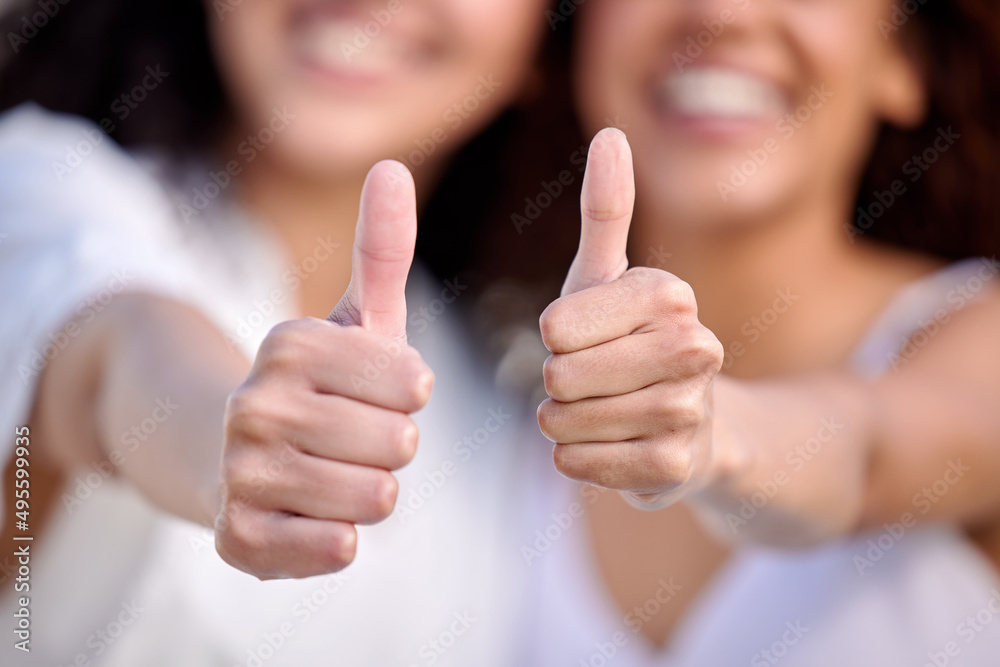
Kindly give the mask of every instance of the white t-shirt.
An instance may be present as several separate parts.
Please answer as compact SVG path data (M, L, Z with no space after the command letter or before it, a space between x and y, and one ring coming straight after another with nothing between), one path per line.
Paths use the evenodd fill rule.
M357 561L340 576L263 583L226 565L215 552L212 532L152 509L136 492L94 466L75 472L31 563L32 654L26 656L4 641L0 650L2 664L67 665L79 660L102 666L173 665L492 665L511 665L521 592L515 558L506 557L519 498L512 446L525 422L511 399L496 392L465 345L453 315L462 297L462 283L439 284L416 269L409 284L411 340L438 375L434 397L416 417L422 439L415 461L397 474L401 491L395 514L378 526L361 526ZM87 123L25 104L0 119L0 278L0 305L7 314L0 321L0 459L9 460L16 426L25 423L42 361L80 332L66 329L68 318L99 309L123 289L148 291L197 307L251 358L272 325L297 315L289 310L291 264L264 228L219 198L195 216L183 214L167 188L151 175L160 164L131 157ZM10 619L14 605L9 581L2 593L2 617ZM79 164L66 158L69 151L86 154ZM336 239L316 239L327 252Z
M602 585L584 528L565 531L543 554L530 556L535 635L525 665L626 665L638 667L772 667L924 667L1000 665L1000 578L990 562L958 529L924 519L933 502L961 482L969 467L957 457L942 468L939 478L926 480L927 494L916 488L911 510L878 530L801 551L749 548L735 552L691 604L666 647L653 647L638 630L665 607L685 581L672 578L650 583L649 598L639 612L618 610ZM981 294L1000 269L995 261L975 259L957 263L904 288L877 320L851 359L855 372L873 378L906 363L920 337ZM558 535L556 516L564 516L573 504L586 508L591 497L572 484L549 480L536 483L543 496L533 529ZM789 476L811 462L797 455L784 470Z
M754 549L736 554L692 607L667 651L652 651L611 602L590 559L583 521L566 511L579 499L577 486L558 476L530 411L519 415L516 401L497 392L479 367L449 304L437 301L444 287L416 270L407 289L410 309L441 313L412 327L411 340L437 374L431 405L417 415L422 441L415 461L401 472L399 503L393 516L378 526L360 528L358 560L342 574L299 581L260 582L224 564L215 553L211 532L155 511L130 488L90 467L73 474L57 514L31 561L32 654L26 657L5 640L0 650L2 664L133 666L419 665L718 666L922 665L944 656L951 665L1000 665L1000 584L994 571L959 533L947 527L917 526L889 544L879 532L796 554ZM90 124L23 105L0 118L0 286L0 434L0 456L10 457L16 425L25 421L40 364L75 335L65 327L69 318L95 310L123 289L148 291L198 307L250 357L272 324L295 316L273 291L288 295L290 262L264 228L219 198L187 223L154 161L139 160L98 135ZM915 286L883 318L857 356L860 371L881 372L902 339L948 286L971 270L968 263ZM8 573L0 601L0 617L12 619L11 578L0 557L0 579ZM207 178L187 169L187 178L203 186ZM859 570L857 555L874 565Z

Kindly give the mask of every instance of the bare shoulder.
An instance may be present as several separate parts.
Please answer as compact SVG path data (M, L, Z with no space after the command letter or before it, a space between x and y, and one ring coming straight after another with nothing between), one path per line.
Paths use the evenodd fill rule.
M899 370L903 374L910 366L914 372L924 370L951 376L980 377L1000 389L1000 261L985 259L976 267L961 276L947 291L943 305L914 333L904 351Z

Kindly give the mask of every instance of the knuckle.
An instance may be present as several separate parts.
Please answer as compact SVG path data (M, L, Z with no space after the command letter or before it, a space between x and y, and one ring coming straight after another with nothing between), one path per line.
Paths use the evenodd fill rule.
M643 297L647 298L651 295L655 295L661 284L668 281L673 277L664 271L648 267L639 266L630 268L624 275L621 282L625 298L636 298Z
M262 344L258 357L266 364L270 366L280 366L286 363L296 361L299 357L300 350L306 343L309 337L304 323L300 321L288 321L279 324L272 328Z
M265 340L273 342L285 340L291 337L295 337L302 326L301 322L297 320L290 320L281 322L271 328Z
M257 397L257 391L244 385L239 388L228 396L225 411L225 420L227 424L231 423L240 424L249 415L255 414L258 402Z
M230 556L242 562L250 562L254 560L266 550L269 544L266 531L260 530L256 522L252 521L244 512L238 512L228 521L224 530L219 533L220 538L219 543Z
M684 435L698 427L703 421L706 414L703 395L700 391L690 390L685 390L680 393L671 392L663 396L660 400L652 401L651 406L654 414L650 415L654 423L662 423L672 436Z
M695 429L704 421L706 414L704 400L700 392L687 392L675 405L672 419L678 430L687 431Z
M663 276L668 274L661 270L642 266L637 266L629 269L623 276L625 283L631 286L635 289L645 289L651 286Z
M692 369L695 374L707 373L713 375L717 374L721 370L724 359L724 346L712 332L703 326L699 326L693 333L687 346L686 354L690 361Z
M278 402L274 400L263 389L248 389L244 388L236 391L228 397L224 422L227 439L244 438L252 442L269 442L277 436L284 420L278 412Z
M654 303L658 308L675 313L693 314L697 312L697 302L693 288L686 282L661 271L654 279L654 283L650 288L649 293Z
M597 222L608 223L614 223L625 219L631 216L631 211L626 200L616 198L615 201L599 205L588 201L581 203L581 213L584 218L588 218Z
M231 500L251 485L255 467L247 453L242 451L227 450L222 457L221 470L221 478L226 494L225 502L227 507L231 504Z
M677 447L664 444L659 444L647 447L648 457L647 466L653 478L648 481L649 490L671 490L686 484L692 478L693 466L693 459L690 449L686 447Z

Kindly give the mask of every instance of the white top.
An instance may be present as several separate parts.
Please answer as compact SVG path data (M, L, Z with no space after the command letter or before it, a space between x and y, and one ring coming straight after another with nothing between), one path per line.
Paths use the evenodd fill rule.
M804 667L961 665L991 667L1000 664L1000 578L981 552L957 529L920 520L929 500L914 502L911 521L796 553L755 547L737 551L692 604L668 645L659 650L638 633L636 617L619 610L601 583L601 576L589 550L585 523L560 535L546 552L526 559L526 568L534 571L536 634L526 665L597 665L614 648L614 664L644 667L727 667L733 665ZM984 285L997 275L997 263L976 258L955 264L904 288L870 330L851 360L856 371L870 377L893 372L913 354L905 345L921 329L929 330L982 294ZM547 485L533 530L555 531L553 513L564 515L572 504L587 505L576 484L567 483ZM684 582L669 580L650 586L649 616L669 601L670 585ZM927 480L927 485L944 494L948 480L958 480L963 464L956 462L956 472L941 471L941 480Z
M598 583L579 518L560 530L542 555L528 564L525 550L573 501L578 487L558 476L531 413L516 415L516 401L497 393L481 371L449 306L434 303L442 288L417 270L407 291L411 309L445 310L434 322L413 328L411 340L438 374L431 405L417 415L422 437L417 459L400 473L400 500L394 515L378 526L361 527L358 560L342 574L300 581L261 582L224 564L215 553L211 532L157 512L125 485L87 468L74 475L67 492L83 500L60 509L31 560L33 650L29 657L0 643L1 664L127 666L424 665L699 665L778 664L756 654L768 648L782 665L919 665L954 640L966 665L992 664L980 656L1000 654L1000 622L977 622L969 643L965 616L988 608L992 589L1000 589L995 573L959 534L946 528L909 528L861 578L853 560L877 534L794 556L754 550L736 556L696 603L667 653L656 655L627 627ZM0 350L0 461L11 455L14 426L25 421L41 360L71 340L64 322L125 288L150 291L198 307L250 357L271 325L294 315L281 303L265 318L259 303L277 289L288 295L287 260L265 229L219 198L187 224L155 161L140 159L93 133L93 125L25 105L0 117L0 285ZM0 617L11 619L10 579L1 585ZM620 630L627 639L610 660L600 655ZM187 180L203 186L209 180L189 168ZM498 415L505 424L489 433Z
M236 665L290 665L509 665L518 616L517 562L506 551L518 502L510 444L526 420L481 375L454 322L452 306L438 300L444 286L417 272L407 288L412 314L422 306L435 316L434 322L411 316L411 342L438 373L433 399L416 417L421 433L419 453L398 475L400 490L396 514L377 526L361 526L357 561L341 576L263 583L226 565L216 554L211 532L154 510L130 488L87 467L73 476L66 493L83 501L59 507L31 562L32 653L28 657L0 642L0 664L68 665L79 657L101 667ZM251 357L272 325L294 316L286 300L261 322L262 303L277 289L288 297L292 285L283 279L291 264L261 226L220 202L186 222L166 188L150 174L158 165L134 158L107 139L81 150L91 124L25 105L0 117L0 272L0 350L0 460L9 461L16 425L25 423L36 381L31 362L35 351L44 356L50 333L58 341L66 323L91 296L138 288L198 307ZM52 163L65 162L68 146L90 154L69 174L57 172ZM8 578L0 591L0 617L11 619L13 582ZM208 177L188 174L187 181L205 185Z

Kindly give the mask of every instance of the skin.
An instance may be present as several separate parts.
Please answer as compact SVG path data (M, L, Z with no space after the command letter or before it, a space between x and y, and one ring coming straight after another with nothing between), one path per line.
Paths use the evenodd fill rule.
M934 259L848 239L842 229L852 215L854 188L879 122L910 126L920 121L926 103L918 74L895 40L883 40L875 24L889 13L889 2L794 3L760 0L739 11L729 2L594 1L582 15L576 75L580 111L586 125L596 130L604 117L619 117L633 145L639 206L633 215L631 156L619 134L597 135L613 148L591 149L602 178L584 184L582 243L562 294L541 317L542 336L552 353L544 368L550 397L539 409L540 428L554 443L554 464L564 476L620 492L634 506L667 509L638 516L611 494L601 494L589 516L598 564L613 598L626 610L648 598L658 577L674 575L685 585L685 597L641 629L655 643L666 641L685 609L725 559L725 549L709 535L786 547L810 545L917 514L920 523L942 520L964 525L996 563L1000 496L994 480L1000 472L1000 422L993 407L1000 398L995 340L1000 324L1000 296L987 286L980 301L961 310L907 363L874 381L857 377L847 367L852 350L899 288L941 266ZM649 100L649 79L673 65L669 57L726 8L736 17L696 62L748 68L782 87L792 108L807 101L811 86L824 84L835 93L810 122L803 124L748 184L723 202L717 183L775 131L773 120L730 127L665 118ZM747 340L740 328L775 302L775 290L790 286L801 299L740 356L730 359L724 352ZM833 415L841 424L812 464L791 473L785 457ZM735 536L725 518L778 473L789 474L779 490ZM914 497L960 459L970 470L924 514L917 512ZM626 269L625 246L639 262L657 247L673 253L659 268ZM633 553L666 529L657 557L637 566Z
M31 420L35 447L57 471L107 459L121 435L148 416L157 398L168 396L181 407L117 471L162 509L215 528L218 552L231 564L261 578L302 577L342 569L355 558L357 525L386 518L396 501L396 479L391 475L416 453L417 433L410 415L429 400L433 375L404 337L405 307L402 296L416 233L416 193L426 191L447 154L456 149L513 100L530 69L543 24L543 1L463 3L456 0L404 3L380 37L400 41L422 53L417 67L408 58L382 60L377 74L333 66L318 69L297 53L293 25L315 3L249 0L209 25L220 70L237 111L232 131L217 146L224 160L241 140L267 126L275 107L287 107L296 119L246 164L237 186L232 190L251 213L271 227L286 249L290 265L313 253L317 236L331 237L354 252L326 261L295 294L300 313L326 318L332 303L340 302L327 320L308 317L285 323L270 331L252 365L229 346L222 333L191 308L136 292L120 296L43 373ZM382 158L408 156L415 143L443 127L448 131L417 171L418 187L405 166ZM483 75L502 83L455 127L442 114L477 91ZM352 26L368 22L382 5L343 2L321 3ZM344 381L360 373L365 361L387 354L391 358L380 376L366 385Z

